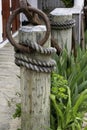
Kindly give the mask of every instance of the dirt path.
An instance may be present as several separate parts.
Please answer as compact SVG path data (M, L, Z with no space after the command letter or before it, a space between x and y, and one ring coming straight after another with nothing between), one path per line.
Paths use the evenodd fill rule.
M7 45L0 49L0 130L17 130L18 127L20 127L20 120L16 119L14 120L12 116L15 111L15 104L20 101L19 95L17 93L21 92L20 91L20 78L18 77L20 72L19 73L19 69L14 63L14 51L13 47L9 44L7 44Z

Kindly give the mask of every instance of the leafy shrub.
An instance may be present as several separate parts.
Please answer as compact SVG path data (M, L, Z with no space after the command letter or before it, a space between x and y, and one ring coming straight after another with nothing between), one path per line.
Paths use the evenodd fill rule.
M64 3L66 7L72 7L74 3L74 0L62 0Z
M52 76L52 85L50 99L51 97L51 128L54 130L82 130L82 126L84 114L86 112L87 108L87 106L83 107L83 110L82 107L87 99L87 89L86 89L79 94L78 95L78 96L75 101L73 105L73 102L71 94L71 90L69 86L68 81L63 77L55 73L53 73Z
M61 102L66 104L62 104L62 105L56 101L57 100L56 95L55 93L51 93L54 95L51 98L52 101L54 105L52 105L52 107L57 106L55 107L59 107L55 109L60 109L63 116L67 115L67 113L70 117L67 119L71 119L71 117L74 122L75 120L78 125L78 127L77 129L75 122L74 124L73 122L73 127L68 130L75 130L79 129L81 130L82 121L84 113L87 112L87 96L86 98L87 89L86 91L87 85L87 51L83 50L78 46L77 47L77 55L76 59L73 55L74 54L68 54L66 49L65 48L60 56L55 55L54 58L55 59L57 64L56 69L57 74L61 75L62 76L68 81L68 88L67 92L71 92L66 94L70 95L67 97L69 98L67 101L67 98L65 101L63 98L63 102ZM69 114L69 109L66 114L62 113L63 112L64 112L63 108L60 107L63 105L63 106L67 104L68 104L68 100L72 103L71 104L71 108L70 109L72 117ZM54 115L51 119L54 117L57 119L57 115L60 113L54 113L55 116ZM59 81L58 78L56 81L56 84L54 81L56 88ZM69 128L64 128L64 126L63 125L61 129L67 130ZM66 112L67 107L68 106L64 106L65 110ZM67 124L64 121L63 119L64 124ZM56 130L57 128L56 124L56 129L54 129L52 130ZM54 123L57 122L56 119ZM76 113L74 113L75 111L76 108ZM54 78L52 79L55 81ZM67 120L66 117L65 120ZM76 120L77 118L79 120ZM72 124L71 122L70 125ZM55 77L55 75L53 76ZM79 123L80 121L80 125ZM75 118L76 116L76 119ZM74 125L75 124L75 127ZM58 129L59 130L59 127ZM57 77L57 75L56 76Z
M68 80L69 86L71 90L71 94L73 97L74 99L75 95L76 95L80 93L85 89L86 89L87 83L87 51L79 49L81 48L79 47L78 46L77 52L77 56L78 57L74 58L73 54L68 55L66 48L60 56L55 55L54 58L55 59L57 64L56 69L57 67L56 71L58 74L63 76Z
M13 115L14 118L19 117L17 118L21 117L21 103L17 103L16 105L16 109L14 114Z

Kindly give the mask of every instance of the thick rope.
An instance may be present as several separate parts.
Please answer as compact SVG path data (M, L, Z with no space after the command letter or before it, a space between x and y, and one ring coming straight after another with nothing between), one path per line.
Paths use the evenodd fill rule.
M74 19L64 21L60 22L54 22L53 19L54 16L50 15L47 17L49 17L51 25L51 28L57 30L64 30L74 27L76 22Z
M37 71L37 72L45 72L45 73L49 73L54 70L55 61L54 64L53 63L51 64L51 62L50 63L46 63L45 61L44 62L42 62L42 65L39 65L41 63L41 61L38 61L39 64L32 64L32 62L27 62L23 59L23 60L19 58L19 59L15 58L15 63L16 63L16 65L18 65L18 66L23 66L34 71ZM49 67L48 64L50 64ZM46 66L46 64L48 65ZM44 66L43 66L44 63ZM32 59L31 60L32 61ZM53 65L53 66L52 66Z
M68 20L64 22L59 23L61 22L53 22L52 20L51 24L51 28L57 30L65 30L71 28L75 26L75 20L74 19Z
M52 47L46 48L44 48L35 42L32 42L28 40L27 40L23 43L20 44L25 45L31 48L37 52L43 54L48 55L56 52L56 49Z
M37 65L47 67L52 67L57 64L56 63L54 60L50 59L50 60L46 62L47 61L35 60L37 59L32 59L21 53L15 53L15 57L17 60L21 60L25 62L33 64L39 66Z
M54 60L50 59L47 61L48 60L31 59L28 54L28 57L25 52L24 54L23 52L23 54L19 52L16 52L15 55L15 61L16 65L21 66L23 66L29 69L34 71L41 72L49 73L54 70L54 65L55 67L56 63ZM23 43L22 44L27 46L31 48L36 52L46 56L46 55L50 55L54 53L56 53L56 49L51 47L49 48L44 48L36 43L35 42L31 42L28 40L27 40Z

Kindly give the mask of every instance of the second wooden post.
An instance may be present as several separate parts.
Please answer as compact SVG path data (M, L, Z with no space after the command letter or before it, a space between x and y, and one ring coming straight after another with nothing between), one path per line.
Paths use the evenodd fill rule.
M62 49L66 46L68 51L69 54L71 52L72 42L72 28L75 24L75 22L72 18L72 13L68 10L70 9L64 8L57 8L53 10L50 14L51 18L52 32L52 36Z

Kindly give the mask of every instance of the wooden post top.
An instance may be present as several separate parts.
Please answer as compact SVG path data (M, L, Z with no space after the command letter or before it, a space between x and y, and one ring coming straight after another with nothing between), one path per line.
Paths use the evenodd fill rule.
M23 26L18 30L25 32L33 32L34 31L35 32L46 31L46 26L42 25L32 26L33 25L29 26Z
M67 8L55 8L50 14L55 16L55 15L59 16L72 15L72 12Z
M74 8L56 8L49 14L54 15L62 16L65 15L67 16L68 15L78 14L81 14L82 10L82 8L72 7Z

